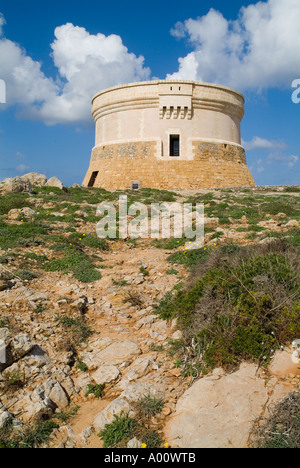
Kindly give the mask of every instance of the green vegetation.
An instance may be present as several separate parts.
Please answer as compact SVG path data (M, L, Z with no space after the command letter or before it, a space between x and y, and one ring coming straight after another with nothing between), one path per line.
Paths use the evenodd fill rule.
M55 419L64 424L66 423L73 417L77 414L80 407L76 405L72 405L69 410L58 412L56 412L55 417Z
M41 236L46 235L48 231L43 227L34 223L30 223L26 222L19 224L7 224L0 220L0 248L6 250L10 248L17 247L25 247L41 245Z
M218 366L235 367L244 359L267 363L275 349L288 343L300 334L300 262L299 249L279 240L278 242L265 246L242 248L232 245L214 251L208 256L198 255L198 262L192 272L191 279L184 289L177 292L168 293L157 309L157 313L165 320L176 318L183 332L182 340L175 342L172 347L173 354L187 358L185 369L189 366L197 374Z
M89 326L88 327L83 317L73 318L65 315L55 317L55 321L62 325L67 330L71 331L74 343L79 344L86 341L93 333L92 329Z
M12 209L19 209L30 206L30 204L28 200L29 196L30 195L24 194L8 194L4 196L0 196L0 215L4 215L9 213Z
M102 398L104 391L105 386L104 384L100 385L96 384L88 384L88 389L85 395L85 397L87 397L92 394L93 395L98 399Z
M138 422L134 419L128 416L128 414L122 413L120 416L114 415L114 421L110 424L105 426L104 430L99 433L99 437L101 437L104 444L104 448L110 447L116 447L125 439L129 440L135 436L135 430L138 426Z
M101 273L96 269L89 256L82 252L78 251L74 251L74 252L66 254L63 258L52 260L45 264L44 267L45 271L60 271L65 274L69 273L73 274L75 278L83 282L89 283L101 279Z
M84 362L80 361L77 362L77 367L80 371L85 372L89 371L88 370L88 367Z
M23 280L30 281L37 278L38 276L37 274L28 270L19 270L16 275Z
M150 418L156 415L157 414L161 413L164 407L164 400L161 398L154 397L149 394L150 395L146 395L136 404L138 412L144 417L149 418Z
M19 430L19 431L14 430L10 423L5 428L0 431L0 448L13 449L29 449L35 449L48 442L53 430L58 428L58 425L52 421L48 421L39 423L33 428L29 428L23 431Z
M252 436L252 447L254 448L283 449L281 448L290 449L299 448L300 444L300 392L293 392L286 397L273 409L272 413L268 419L264 421L257 421L257 427Z

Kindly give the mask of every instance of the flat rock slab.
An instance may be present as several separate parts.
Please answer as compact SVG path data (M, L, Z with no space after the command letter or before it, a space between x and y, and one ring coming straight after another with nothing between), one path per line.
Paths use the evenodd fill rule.
M141 353L141 349L139 348L137 344L129 340L119 341L114 342L107 347L103 350L97 353L97 360L102 366L109 365L118 365L130 360Z
M119 377L120 373L120 372L117 367L113 366L100 366L97 371L92 374L92 378L98 385L110 383L114 381Z
M178 401L175 414L166 425L165 430L166 439L173 448L245 448L247 444L254 420L260 416L269 399L265 380L256 375L257 367L253 364L244 364L234 374L207 377L195 382Z

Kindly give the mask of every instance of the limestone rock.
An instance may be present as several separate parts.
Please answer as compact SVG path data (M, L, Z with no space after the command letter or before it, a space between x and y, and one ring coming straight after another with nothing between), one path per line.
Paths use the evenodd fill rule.
M14 177L16 178L9 178L5 179L1 184L0 182L0 194L3 195L10 193L31 193L31 184L27 181L22 180L18 177Z
M123 398L119 397L112 402L102 411L96 416L93 422L93 427L98 433L104 429L106 424L111 424L114 419L114 415L119 416L123 411L126 415L128 413L132 416L135 414L131 410L129 403Z
M33 172L31 173L26 174L22 176L21 175L21 180L29 182L31 185L41 187L45 186L45 185L47 182L47 178L44 174L40 174Z
M168 441L174 448L246 448L253 421L260 415L268 400L268 393L264 379L257 377L257 367L253 364L243 364L238 371L232 374L219 377L215 375L211 377L204 378L194 383L178 401L175 414L168 422L165 428L165 434Z
M287 348L282 351L276 351L275 355L270 364L268 370L270 374L275 376L282 377L287 376L291 374L296 375L300 375L299 363L294 362L293 356L293 352L294 352L292 348Z
M112 342L104 349L98 352L89 353L84 356L83 359L87 366L91 369L97 367L109 365L117 365L121 364L126 361L130 360L141 353L140 348L133 342L129 340L119 341Z
M69 401L65 391L59 383L56 383L52 389L49 395L50 400L54 403L57 407L62 409L67 407L69 403Z
M153 360L152 358L144 357L138 357L134 362L128 369L128 371L126 375L126 379L129 381L137 380L137 379L142 377L146 375L150 370L153 364Z
M114 381L119 377L120 373L120 372L117 367L113 366L101 366L97 371L92 374L92 377L96 384L100 385L113 382Z
M17 220L21 215L25 217L26 218L32 218L35 214L36 212L30 208L28 207L24 207L26 208L18 209L14 209L10 210L7 216L8 219L13 220Z
M143 382L145 383L133 383L127 386L127 387L122 393L119 397L127 400L127 401L131 403L139 401L142 398L149 395L153 397L162 398L164 397L164 393L159 389L153 386L153 384L148 382Z
M16 336L11 340L11 349L14 361L16 361L20 359L26 355L34 348L35 344L30 338L28 334L20 334Z
M204 220L204 224L206 228L214 228L218 227L219 223L219 218L214 218L206 217Z
M53 177L49 179L45 185L48 187L55 187L61 189L62 191L64 187L61 181L56 177Z
M127 448L134 449L138 449L142 448L142 442L140 441L135 437L134 438L130 440L127 444Z
M12 416L8 411L4 410L0 410L0 429L1 429L5 428L8 423L12 418Z

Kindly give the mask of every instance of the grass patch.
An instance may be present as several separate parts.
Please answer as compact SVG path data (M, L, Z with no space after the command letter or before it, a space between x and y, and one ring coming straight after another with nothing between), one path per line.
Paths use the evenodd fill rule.
M30 281L34 280L34 279L38 278L38 275L35 273L31 271L27 270L19 270L18 272L17 270L16 276L17 276L23 280Z
M139 413L144 417L149 419L154 416L162 412L162 411L164 407L164 400L161 398L153 397L149 394L150 395L145 395L136 405L136 407Z
M22 209L22 208L30 206L30 204L28 200L29 196L30 195L12 194L8 194L4 196L0 196L0 215L4 215L9 213L12 209Z
M75 344L79 344L86 341L93 333L92 329L86 325L85 321L82 317L74 318L65 315L55 317L55 322L57 322L63 326L67 330L71 331L73 340Z
M13 449L19 448L20 449L35 449L48 442L53 430L58 429L58 425L52 421L40 422L35 428L29 428L22 433L16 433L10 425L0 431L0 448Z
M47 234L47 230L43 227L34 223L29 223L25 222L20 224L8 224L0 221L0 248L6 250L10 248L19 247L25 247L41 245L40 237Z
M82 282L89 283L96 281L101 279L101 273L96 269L89 256L83 252L79 251L74 251L65 255L63 258L52 260L47 263L43 267L45 271L59 271L65 274L72 273L75 278Z

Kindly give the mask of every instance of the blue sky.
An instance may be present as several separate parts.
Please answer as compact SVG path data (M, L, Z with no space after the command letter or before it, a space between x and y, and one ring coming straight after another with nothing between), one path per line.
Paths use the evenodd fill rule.
M166 0L115 2L83 0L42 2L35 0L22 1L0 0L0 79L5 80L7 87L7 104L0 104L0 180L32 171L44 173L49 177L56 175L67 185L81 183L88 167L91 150L94 144L94 130L90 102L93 94L108 86L140 80L174 78L212 82L230 86L244 93L246 99L245 114L242 124L242 135L249 167L259 185L300 184L300 105L292 102L292 82L300 77L300 0L232 1L197 1L179 2Z

